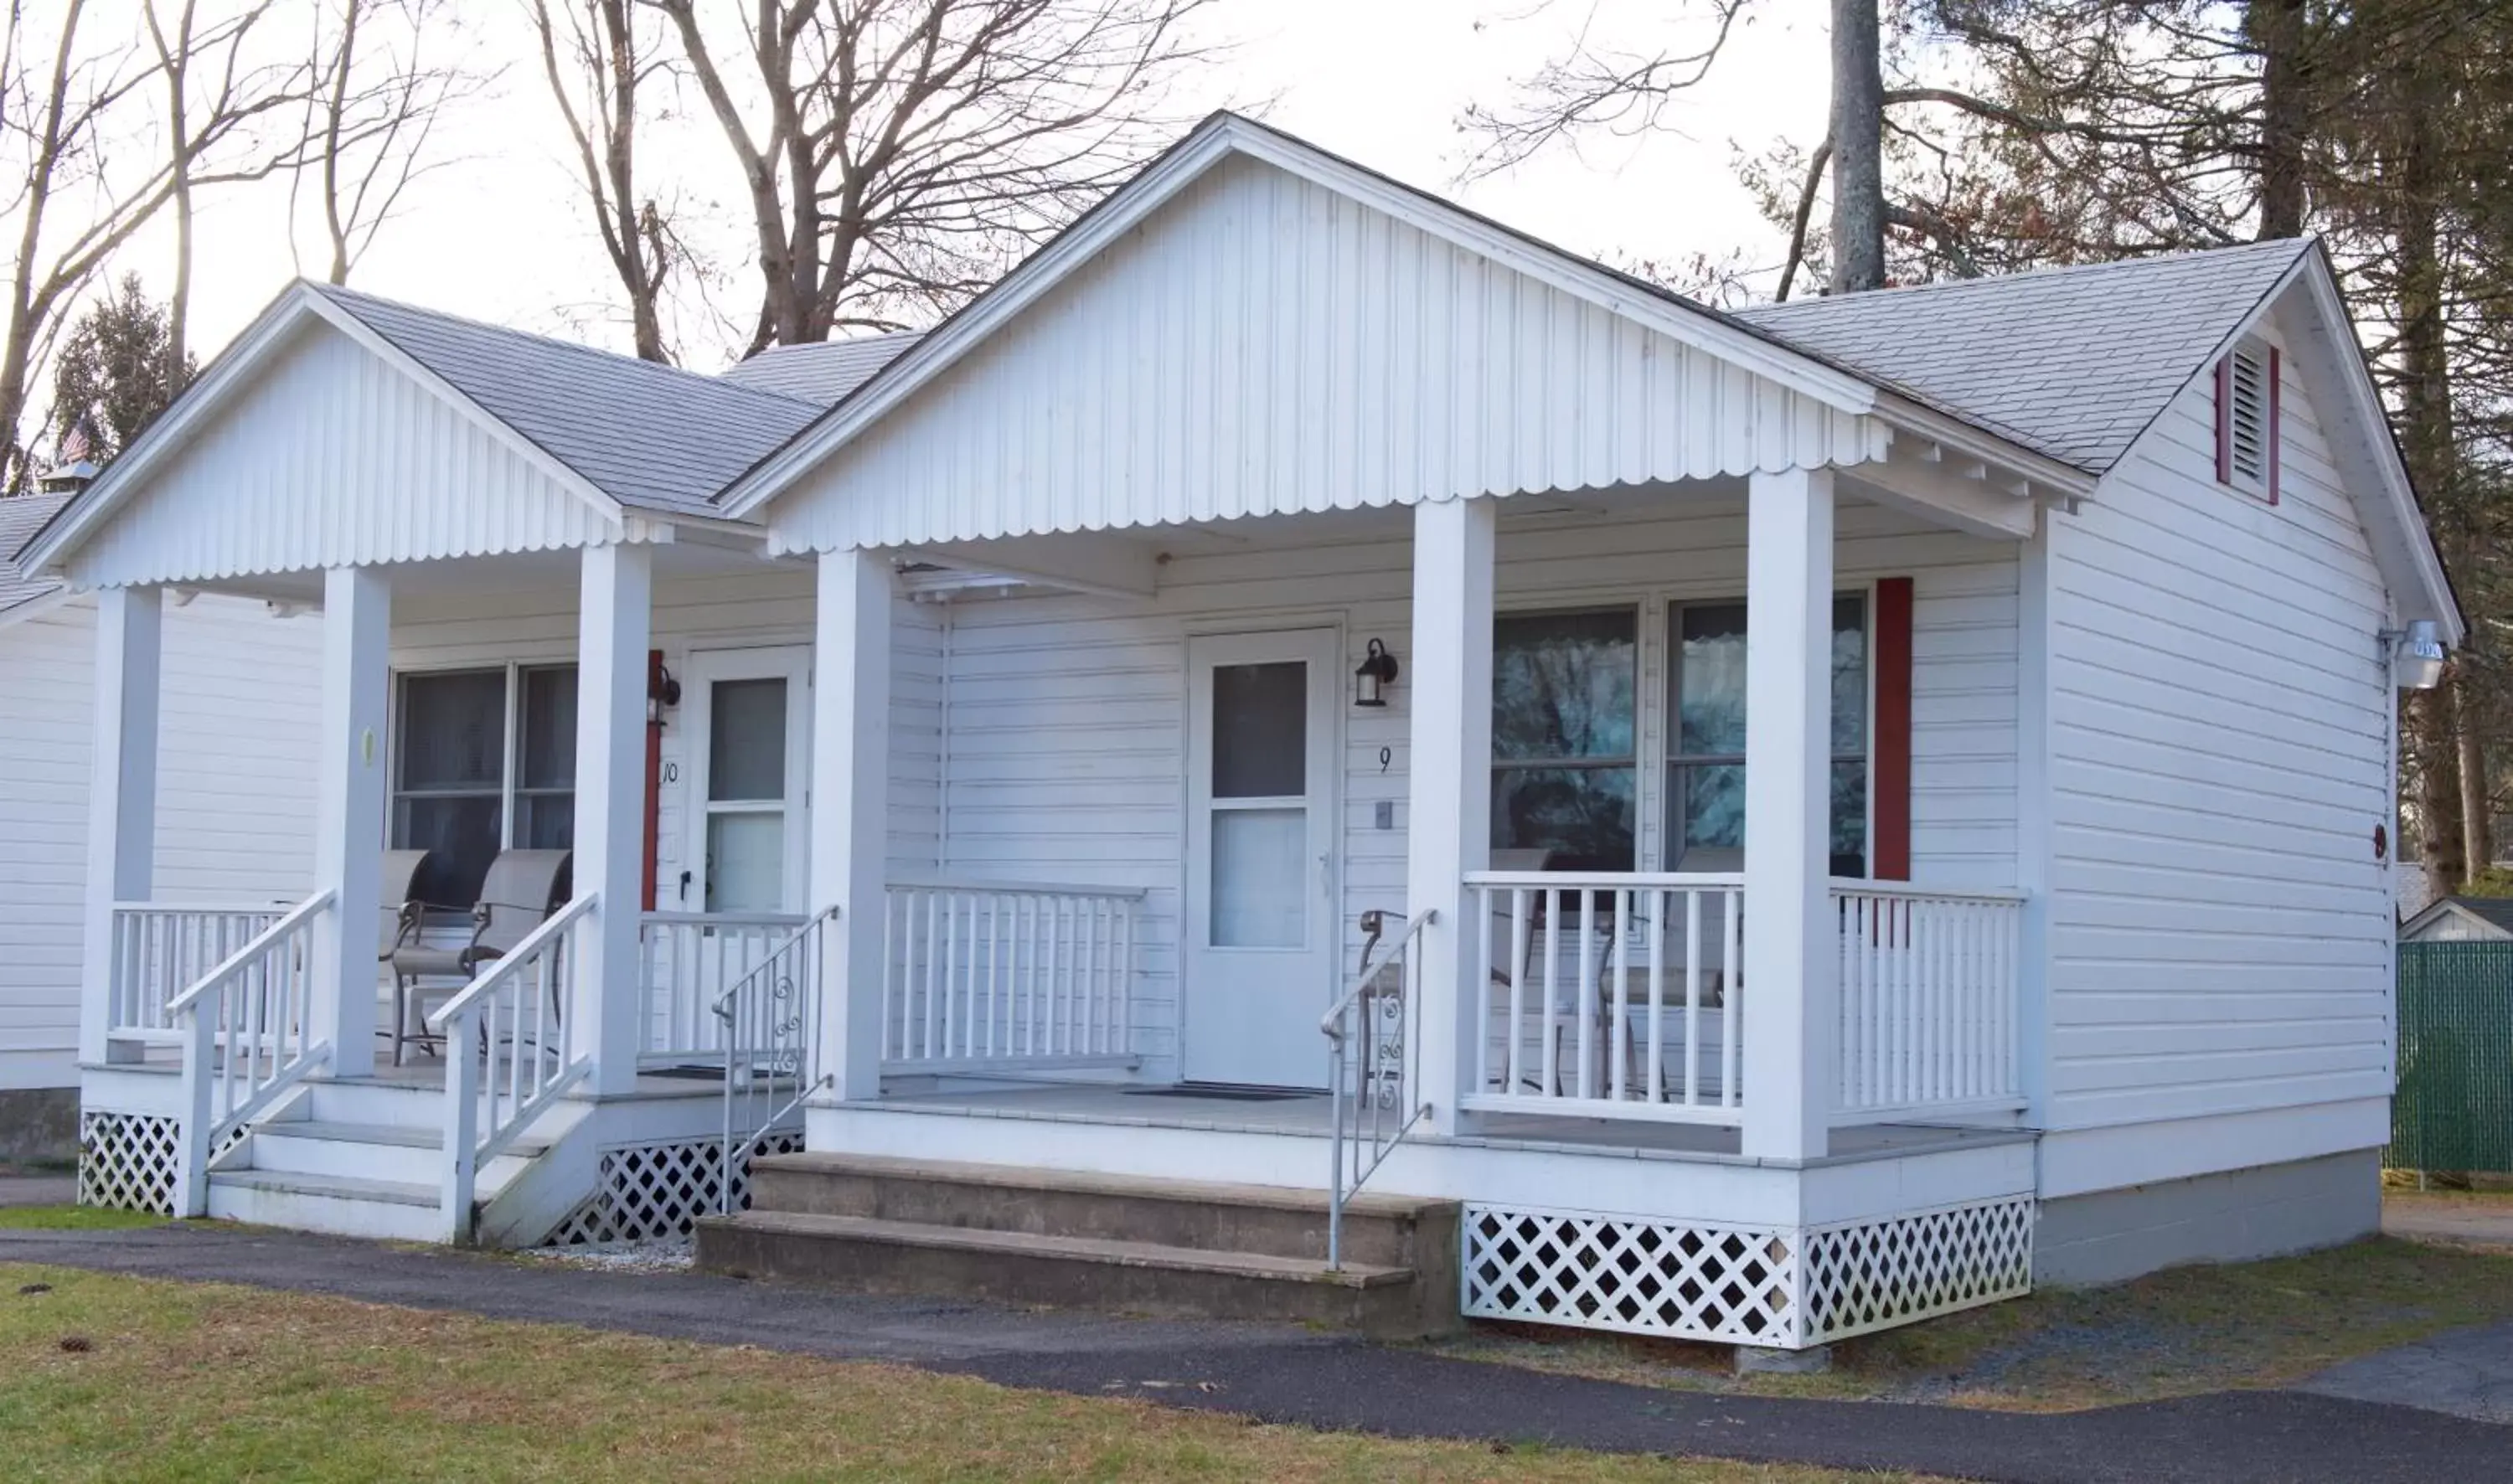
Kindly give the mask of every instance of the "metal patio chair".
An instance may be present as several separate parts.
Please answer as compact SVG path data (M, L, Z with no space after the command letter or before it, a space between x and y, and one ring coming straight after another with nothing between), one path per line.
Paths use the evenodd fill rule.
M393 1065L403 1065L405 1046L412 1041L441 1053L442 1037L409 1029L414 1008L423 1017L430 992L420 981L437 980L442 998L451 998L485 966L511 951L564 902L572 857L571 850L505 850L492 861L471 915L474 929L470 941L459 948L435 948L414 943L397 949L390 957L396 978Z

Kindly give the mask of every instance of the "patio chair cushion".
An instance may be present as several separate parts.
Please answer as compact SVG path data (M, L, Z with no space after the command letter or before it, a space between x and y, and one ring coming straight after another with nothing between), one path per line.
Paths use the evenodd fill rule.
M392 964L398 974L414 977L473 977L475 964L493 960L498 955L491 953L475 956L471 949L413 946L396 951L392 956Z

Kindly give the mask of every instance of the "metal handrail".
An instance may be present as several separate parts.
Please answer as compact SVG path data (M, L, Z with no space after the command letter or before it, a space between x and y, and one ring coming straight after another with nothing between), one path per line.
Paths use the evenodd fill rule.
M1331 1169L1328 1255L1329 1269L1340 1270L1342 1219L1347 1200L1376 1169L1387 1153L1430 1109L1426 1103L1412 1104L1392 1132L1373 1137L1367 1162L1363 1164L1360 1077L1346 1090L1349 1041L1345 1021L1361 1009L1363 1032L1369 1029L1367 1013L1375 986L1387 967L1402 956L1410 971L1414 966L1412 951L1423 928L1436 918L1436 909L1427 909L1410 918L1384 952L1374 955L1376 938L1352 983L1321 1020L1320 1029L1329 1041L1331 1119ZM1398 1052L1399 1097L1410 1097L1418 1079L1418 1026L1410 1031L1401 1023L1409 1008L1418 1008L1418 996L1400 994L1399 1032L1405 1038ZM1354 1152L1354 1166L1347 1186L1345 1160L1347 1115L1351 1124L1350 1144ZM1361 1078L1369 1076L1369 1053L1365 1050Z
M722 1106L721 1155L718 1168L718 1210L725 1215L734 1214L734 1187L741 1164L765 1140L776 1124L829 1078L811 1074L811 1045L818 1028L813 1023L818 1002L817 985L805 988L793 1057L791 1095L779 1103L776 1089L775 1045L769 1046L772 1062L766 1098L770 1113L736 1139L737 1106L755 1097L756 1067L739 1068L736 1060L744 1052L739 1040L739 999L757 980L773 972L789 972L788 956L803 957L805 973L817 978L819 965L811 961L811 950L821 945L816 937L840 917L841 909L835 903L814 914L721 994L711 1008L727 1029Z

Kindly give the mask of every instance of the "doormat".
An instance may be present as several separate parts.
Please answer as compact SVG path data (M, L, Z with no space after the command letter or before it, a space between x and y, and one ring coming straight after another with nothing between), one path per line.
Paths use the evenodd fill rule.
M1317 1090L1235 1084L1184 1083L1168 1087L1129 1089L1125 1095L1132 1096L1257 1103L1295 1100L1324 1096Z
M723 1069L717 1067L699 1066L674 1066L666 1067L641 1068L638 1073L640 1076L714 1081L721 1082L724 1078Z

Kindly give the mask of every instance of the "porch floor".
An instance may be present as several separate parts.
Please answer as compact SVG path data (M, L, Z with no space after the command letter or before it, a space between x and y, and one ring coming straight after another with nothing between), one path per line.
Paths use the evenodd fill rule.
M1329 1138L1331 1102L1323 1091L1253 1100L1243 1095L1218 1095L1188 1086L1094 1083L975 1091L935 1091L896 1094L843 1106L883 1112ZM1763 1163L1739 1153L1739 1132L1734 1128L1549 1115L1472 1114L1466 1131L1443 1141L1417 1134L1415 1138L1464 1146L1543 1150L1691 1161ZM2031 1130L1955 1125L1882 1124L1840 1128L1833 1133L1831 1153L1821 1163L1849 1163L1957 1149L2030 1142Z
M434 1057L417 1056L401 1067L391 1066L387 1054L380 1054L372 1074L344 1078L317 1073L309 1080L442 1090L445 1079L445 1065ZM629 1096L642 1099L659 1099L683 1097L720 1097L723 1077L713 1069L693 1069L687 1075L641 1072ZM150 1046L143 1061L92 1065L85 1070L106 1073L129 1073L178 1076L181 1072L180 1048L170 1046Z

